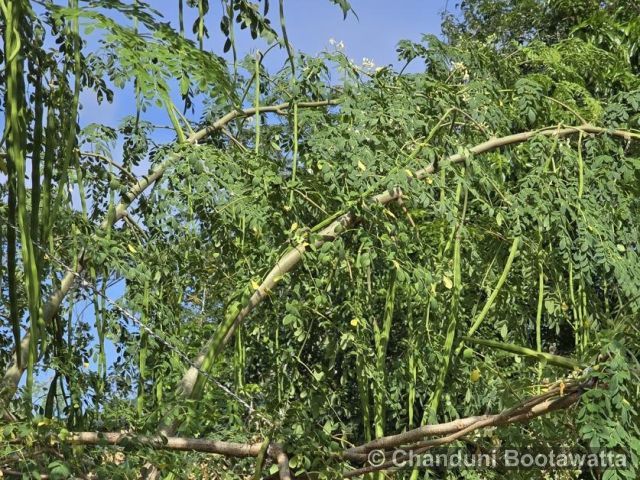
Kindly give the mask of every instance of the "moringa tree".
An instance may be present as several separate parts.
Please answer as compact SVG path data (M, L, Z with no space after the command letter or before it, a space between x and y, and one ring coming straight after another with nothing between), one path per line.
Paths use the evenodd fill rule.
M596 477L635 479L640 448L637 411L639 274L638 225L640 87L633 55L608 48L594 30L571 29L554 38L532 29L524 46L495 42L480 32L499 28L474 16L476 2L467 4L458 37L399 43L400 60L425 64L420 74L353 64L338 48L314 58L294 51L288 41L282 0L274 12L266 2L224 1L220 25L225 49L235 52L235 37L243 27L282 46L286 61L281 71L267 72L261 55L225 61L205 49L211 13L207 1L178 3L178 29L171 28L149 5L104 0L83 6L3 0L2 83L5 132L2 147L2 344L3 474L66 477L263 478L382 477L392 463L367 464L370 451L423 453L448 443L485 451L495 447L548 448L560 444L580 452L605 447L629 455L629 469L591 472ZM131 93L131 114L117 127L79 124L81 92L86 90L107 101ZM437 478L543 478L543 472L434 470L427 474ZM197 12L191 40L184 22L190 8ZM585 472L559 471L555 478L580 478ZM419 470L404 469L394 475L417 479ZM86 33L98 38L98 48L81 39ZM520 28L516 22L505 27L510 36ZM338 88L329 79L337 74L343 79Z

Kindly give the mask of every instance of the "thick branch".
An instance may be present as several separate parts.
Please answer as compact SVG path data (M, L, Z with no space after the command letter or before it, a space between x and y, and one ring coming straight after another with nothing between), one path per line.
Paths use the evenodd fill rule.
M575 403L586 389L590 387L591 383L559 382L543 394L531 397L498 414L469 417L450 422L420 427L403 433L380 438L362 445L347 449L340 455L343 459L358 462L366 462L368 451L379 450L391 453L401 446L404 452L411 450L415 456L437 446L449 444L478 429L528 421L556 410L567 408ZM190 451L214 454L235 458L259 457L264 442L248 443L229 442L200 438L149 436L115 432L77 432L69 436L65 441L71 444L102 446L124 446L131 448L138 446L175 451ZM266 450L268 456L278 464L280 480L289 480L293 478L291 474L286 453L280 444L271 443ZM407 458L396 454L396 462L386 462L381 465L365 467L344 472L345 479L366 473L393 468ZM425 437L444 435L431 440L422 441Z
M344 472L344 478L350 478L368 473L396 468L413 455L419 455L435 447L449 444L478 429L515 423L529 421L539 416L545 415L554 411L567 408L577 402L586 387L586 384L574 384L563 388L555 387L545 394L531 398L524 402L501 413L482 417L474 417L460 421L466 427L442 437L407 446L404 441L399 442L403 434L376 440L379 447L375 449L384 451L393 448L404 446L403 450L404 454L392 456L393 460L377 465L368 466ZM362 460L363 454L353 455L352 451L361 449L365 446L348 450L345 454L346 458ZM416 439L415 435L410 435L412 443Z
M273 450L271 454L277 462L280 480L292 480L292 478L289 466L289 460L287 455L281 447L277 446L277 447L270 449Z
M137 445L150 447L157 449L180 451L194 451L238 458L256 457L260 451L261 443L241 443L211 440L212 439L196 438L149 436L124 434L116 432L78 432L68 438L68 443L82 445L99 445L125 446L129 447Z

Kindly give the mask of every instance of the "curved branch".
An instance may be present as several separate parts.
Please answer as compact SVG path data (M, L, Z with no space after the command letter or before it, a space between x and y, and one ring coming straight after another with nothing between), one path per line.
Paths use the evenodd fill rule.
M498 414L468 417L445 423L420 427L406 432L377 439L359 446L347 449L338 455L341 459L362 463L367 461L368 453L374 450L379 450L386 453L392 453L400 447L406 454L393 456L394 461L347 471L343 473L344 479L372 472L395 468L411 454L418 455L436 446L449 444L478 429L529 421L535 418L561 409L565 409L576 403L584 391L594 385L589 381L585 382L567 381L551 385L546 393L531 397ZM59 441L71 444L101 446L149 447L160 450L183 451L192 451L220 455L232 458L258 457L265 449L265 442L245 443L231 442L201 438L167 437L160 435L151 436L117 432L76 432ZM278 464L279 471L278 476L281 480L292 480L287 454L279 443L267 443L266 452L271 459ZM440 436L432 440L422 441L426 436ZM22 443L23 439L16 439L12 443Z
M419 455L434 447L449 444L478 429L515 423L529 421L537 417L562 409L566 409L577 402L588 384L573 384L562 391L561 387L556 387L546 394L534 397L503 412L498 414L482 417L475 420L469 420L466 427L442 437L407 446L402 449L403 455L392 455L393 460L348 471L343 474L343 478L350 478L373 472L398 468L405 461L413 456ZM396 443L398 439L392 441L388 438L378 439L379 449L383 451L389 448L401 447L404 443Z
M283 277L294 269L301 260L309 247L317 249L326 242L334 240L340 233L353 225L356 216L351 212L347 212L332 221L308 242L301 243L293 247L283 254L236 316L235 320L230 325L226 322L219 328L227 330L219 333L224 334L224 341L220 343L216 339L221 337L217 334L205 344L203 348L181 380L180 387L185 398L191 398L196 390L195 386L198 380L198 370L205 365L211 365L213 361L232 337L236 329L244 320L269 294ZM471 148L466 152L452 155L443 160L449 163L463 163L472 156L487 153L501 148L526 142L539 136L554 137L560 138L580 133L599 134L607 134L627 140L640 140L640 135L626 130L614 130L588 125L564 127L551 127L490 139ZM373 197L371 201L385 205L402 197L404 192L399 188L392 188ZM422 180L434 173L443 162L436 162L414 173L414 177L409 177L409 182ZM163 434L173 434L173 428L163 428Z
M115 215L106 215L101 224L102 229L109 229L117 222L126 216L129 205L142 195L146 190L163 175L166 170L180 158L178 154L171 154L169 158L157 166L148 174L140 177L122 197L115 210ZM20 360L14 351L12 363L5 372L0 383L0 411L4 410L3 404L9 401L14 395L27 363L30 340L30 336L26 333L21 342ZM74 264L77 265L75 272L66 272L57 290L53 292L43 306L43 320L45 324L50 323L60 307L64 299L74 286L77 275L82 273L88 259L85 252L81 252ZM194 145L214 132L221 129L236 118L255 115L255 108L233 110L210 125L189 136L186 142L187 144ZM301 102L297 103L298 108L312 108L339 104L338 99L321 101ZM292 107L292 103L287 102L259 108L261 113L275 112L280 113Z

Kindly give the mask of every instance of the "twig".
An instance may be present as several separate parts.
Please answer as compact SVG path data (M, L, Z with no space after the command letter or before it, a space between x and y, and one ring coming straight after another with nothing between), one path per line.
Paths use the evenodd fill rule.
M80 156L87 157L91 157L96 158L105 162L109 164L120 171L124 174L131 180L135 181L138 179L134 175L125 168L116 162L106 156L96 152L86 152L77 150Z

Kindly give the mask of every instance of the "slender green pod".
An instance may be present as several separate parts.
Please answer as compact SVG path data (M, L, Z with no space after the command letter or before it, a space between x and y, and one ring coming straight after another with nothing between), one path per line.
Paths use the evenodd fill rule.
M136 402L137 412L140 417L144 414L145 396L145 383L147 375L146 369L146 365L148 354L148 332L142 328L140 331L140 339L138 364L138 389ZM147 280L144 285L143 298L142 319L142 323L146 324L148 320L149 292L149 281Z
M246 362L246 354L243 333L243 327L239 327L236 334L235 341L235 355L234 359L235 379L235 384L238 389L241 389L244 385ZM282 393L280 389L280 383L278 380L278 395L279 401L281 401ZM278 348L279 344L278 332L276 329L276 349Z
M292 48L288 38L285 19L284 10L284 0L279 0L279 15L283 40L287 53L292 73L292 80L295 76L295 65Z
M414 322L414 317L411 308L408 313L408 324L409 342L407 356L408 356L407 363L408 374L409 378L408 387L407 412L408 416L408 428L410 429L414 427L414 407L416 396L417 370L416 353L417 355L418 347L417 342L415 341L417 334Z
M572 311L572 318L574 330L574 340L576 349L582 354L582 341L580 333L581 325L581 309L577 303L576 298L574 285L573 262L570 262L569 267L569 291L571 303Z
M578 137L578 147L577 151L578 167L578 200L582 197L584 189L584 165L582 153L583 139L583 133L581 130Z
M542 316L544 301L544 272L542 260L540 257L538 260L538 295L536 315L536 352L542 352ZM539 367L539 377L542 377L542 364Z
M298 113L297 102L293 107L293 147L292 170L291 179L293 184L289 199L289 206L291 209L293 202L293 188L295 188L295 184L297 172L298 154Z
M199 47L201 51L204 50L204 19L205 15L204 6L203 0L198 0L198 35Z
M257 457L256 458L256 464L255 471L253 476L253 480L260 480L262 477L262 473L265 461L266 456L270 443L270 437L268 434L264 439Z
M31 166L31 228L31 237L34 243L39 243L41 186L41 161L43 138L44 95L43 90L41 65L37 60L33 67L35 71L34 114L34 127ZM38 269L41 270L40 262L38 261ZM35 255L39 259L41 255ZM38 38L37 43L41 43Z
M30 318L30 335L35 341L30 342L27 366L27 378L25 390L27 416L32 416L31 399L33 383L33 369L35 360L40 312L40 288L37 262L31 237L31 225L28 219L26 176L27 136L27 102L24 75L24 59L23 52L26 42L22 37L23 23L28 21L29 3L23 0L19 0L3 5L5 20L4 38L5 42L5 133L6 140L8 180L10 193L13 188L13 196L9 200L9 230L18 227L20 239L21 253ZM9 266L10 288L13 292L10 296L11 323L14 336L19 332L19 320L17 316L17 284L16 280L17 264L16 260L17 250L15 232L9 240Z
M164 100L166 110L172 125L175 131L178 138L178 143L185 143L187 138L181 126L176 113L176 109L173 103L167 95Z
M80 94L81 90L82 61L81 54L82 43L79 33L79 20L77 15L71 20L71 24L67 29L68 34L72 39L72 47L73 55L66 59L65 74L69 64L73 66L72 72L74 79L71 101L64 115L66 124L65 127L64 152L62 156L61 178L54 207L54 215L56 215L62 204L63 199L68 195L67 186L69 179L69 167L74 163L73 158L76 154L77 132L77 126ZM68 4L70 8L78 9L78 0L69 0ZM66 80L66 75L62 77Z
M436 382L436 386L429 403L426 414L433 417L436 415L449 370L452 357L453 347L457 330L457 321L459 314L459 307L462 288L461 265L461 230L465 220L468 197L468 190L465 185L464 190L464 198L461 216L459 222L455 228L453 260L453 267L452 296L449 321L446 332L445 341L443 351L443 364L440 369ZM459 202L462 180L459 181L456 198L457 196Z
M475 333L486 317L494 303L499 293L505 282L512 267L514 259L517 254L521 239L519 236L514 238L510 250L509 255L505 264L503 271L482 310L475 319L467 334L467 338L471 336ZM461 343L456 353L458 353L463 348Z
M40 231L39 238L41 242L49 243L51 248L52 240L50 235L52 226L54 219L51 214L52 191L54 162L56 150L56 143L57 133L59 126L56 114L56 109L53 101L51 101L48 106L45 136L43 175L41 189L41 202L42 210L40 216ZM44 251L39 252L39 263L41 264Z
M261 93L260 88L260 71L261 55L258 51L255 58L255 68L254 72L255 88L254 96L255 120L255 153L258 154L260 147L260 129L261 125L260 108L260 97Z
M390 283L387 292L382 323L382 328L378 328L376 323L374 323L374 330L376 349L376 369L379 381L377 382L374 395L374 414L375 432L376 438L381 438L384 434L385 410L385 401L384 394L386 391L386 362L387 350L393 319L397 285L395 269L391 274Z
M538 351L516 345L466 336L462 338L467 342L473 343L508 352L529 357L539 361L548 363L552 365L564 368L571 369L581 368L581 363L569 358Z

